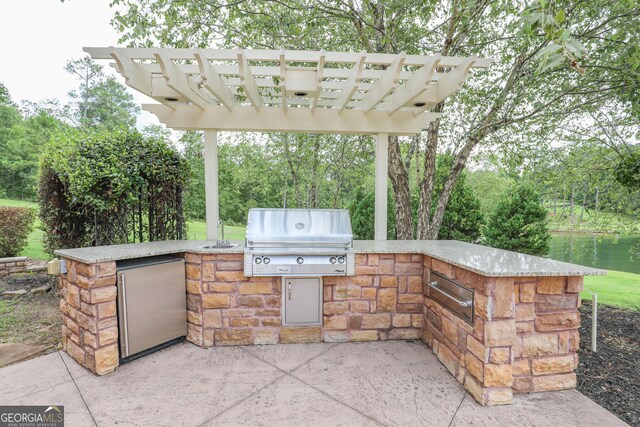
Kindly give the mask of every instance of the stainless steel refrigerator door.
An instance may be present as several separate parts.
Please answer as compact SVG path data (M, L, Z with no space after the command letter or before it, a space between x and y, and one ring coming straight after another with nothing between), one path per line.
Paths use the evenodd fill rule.
M322 325L322 282L320 278L291 278L285 277L283 280L283 325L287 326Z
M187 332L185 275L184 261L178 261L125 270L118 272L119 323L121 357L126 357L179 337L185 336Z

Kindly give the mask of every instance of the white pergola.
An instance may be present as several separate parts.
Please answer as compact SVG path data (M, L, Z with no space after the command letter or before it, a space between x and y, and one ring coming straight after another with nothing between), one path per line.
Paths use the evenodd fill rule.
M388 135L415 135L440 116L427 110L461 88L472 68L487 68L492 61L487 59L440 56L313 51L263 50L194 49L91 47L83 49L95 59L112 60L115 68L125 79L127 85L154 99L157 103L141 105L143 109L156 115L167 127L180 130L203 130L205 138L205 168L207 239L216 240L219 215L218 180L217 131L229 131L365 134L376 135L375 184L375 240L385 240L387 232Z

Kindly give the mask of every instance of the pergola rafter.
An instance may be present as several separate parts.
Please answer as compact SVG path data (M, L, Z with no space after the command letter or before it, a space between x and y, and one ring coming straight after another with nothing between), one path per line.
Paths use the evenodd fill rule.
M154 114L171 129L204 130L205 142L204 152L207 207L207 239L217 238L218 201L217 131L241 131L363 134L376 135L375 186L375 240L386 240L387 229L388 142L390 135L416 135L441 114L426 111L461 88L473 68L486 68L493 62L489 59L396 54L279 50L206 49L125 48L84 48L95 59L115 60L114 66L125 79L126 84L160 103L142 104L144 109Z

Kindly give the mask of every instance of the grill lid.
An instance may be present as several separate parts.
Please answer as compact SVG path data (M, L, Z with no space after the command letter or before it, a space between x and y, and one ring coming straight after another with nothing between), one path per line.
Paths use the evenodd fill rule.
M255 248L260 247L328 247L351 248L353 237L350 218L348 211L340 209L249 209L246 237L246 246Z

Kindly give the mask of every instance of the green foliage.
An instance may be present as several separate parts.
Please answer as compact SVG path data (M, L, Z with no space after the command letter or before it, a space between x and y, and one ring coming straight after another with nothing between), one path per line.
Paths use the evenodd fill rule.
M19 255L26 246L28 237L32 229L35 216L35 210L29 208L0 206L0 258L5 257L11 257Z
M131 95L122 84L118 83L115 78L105 76L101 65L96 64L88 55L84 58L69 60L64 69L79 80L79 88L68 93L73 102L73 111L72 115L75 122L82 126L95 127L103 127L109 129L125 128L130 129L134 127L136 122L136 116L139 112L139 108Z
M39 197L41 218L46 234L45 248L49 251L58 248L76 247L142 241L182 238L185 234L182 195L188 176L187 164L177 151L164 139L147 138L134 131L97 131L69 129L56 135L45 148L41 157Z
M351 216L353 233L355 239L366 240L371 240L375 238L375 192L370 192L363 194L359 191L355 198L351 203L349 207ZM396 235L395 216L395 204L391 193L389 191L387 201L387 239L395 239Z
M622 158L619 162L615 171L614 170L615 179L622 185L630 189L636 189L640 188L640 148L634 152L629 152L622 155Z
M221 136L218 151L220 215L227 223L246 224L248 209L255 207L346 208L359 190L369 189L373 179L372 146L370 138L364 137L320 135L246 134L234 134ZM186 132L179 138L191 172L185 199L185 209L189 219L205 219L205 198L203 144L202 134L197 132Z
M506 193L496 207L495 211L488 221L484 234L484 242L490 246L533 255L546 255L549 250L549 242L551 237L547 228L546 210L540 202L540 195L529 185L519 185Z
M15 105L11 103L9 94L5 87L1 85L0 90L0 197L6 197L20 199L34 200L36 196L36 179L40 149L49 139L53 131L63 126L61 122L47 112L36 107L30 116L24 117Z
M478 197L483 215L486 219L494 211L496 206L504 193L511 184L512 180L500 173L485 169L482 169L467 173L467 182L474 194Z
M466 174L462 174L456 183L444 213L443 219L438 238L442 240L460 240L470 242L476 242L480 237L484 219L480 202L467 182ZM440 156L437 161L436 170L435 194L441 194L453 159L447 156ZM435 199L432 205L432 210L436 209L436 202Z

